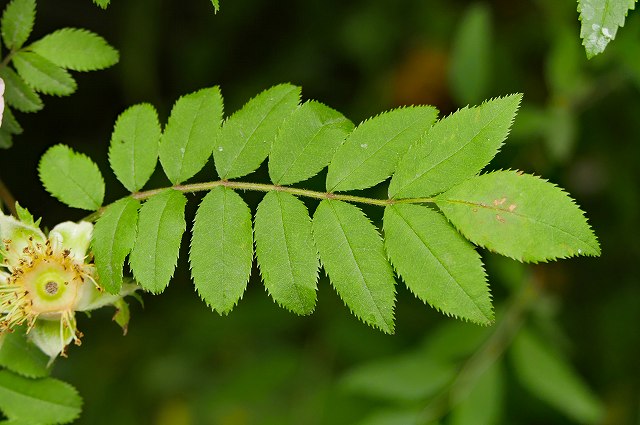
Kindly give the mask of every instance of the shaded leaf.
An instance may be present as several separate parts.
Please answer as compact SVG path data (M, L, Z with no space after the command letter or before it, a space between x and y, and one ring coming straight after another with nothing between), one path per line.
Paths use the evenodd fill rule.
M35 90L46 94L64 96L71 94L76 90L77 86L75 81L69 73L36 53L28 51L19 51L12 58L15 67L19 75Z
M381 238L376 229L359 208L345 202L332 200L323 200L316 209L313 220L313 235L324 268L332 284L352 313L368 324L378 328L387 333L393 333L394 329L393 311L395 300L395 282L392 269L386 258Z
M105 188L102 176L96 164L89 158L83 154L77 153L67 146L63 145L55 145L46 151L40 160L38 169L41 182L49 193L62 202L72 207L88 210L96 210L102 205Z
M421 299L444 313L485 325L492 323L494 318L490 295L481 259L471 244L462 237L446 220L442 215L424 206L403 204L385 207L384 220L385 246L392 264L409 289Z
M401 108L386 112L361 123L349 136L345 142L337 151L329 166L326 186L328 191L341 191L367 188L375 185L387 179L395 170L399 160L411 145L417 142L431 127L437 116L437 110L429 106L418 106L414 107Z
M443 191L475 175L486 166L496 154L507 136L522 96L518 94L488 101L477 107L462 109L436 123L421 142L411 148L401 160L389 186L389 197L396 198L426 197Z
M158 157L158 148L161 132L160 124L155 108L149 104L139 104L131 107L124 111L118 118L115 124L111 139L109 151L109 162L116 176L129 191L134 192L142 188L154 172Z
M497 425L501 424L501 416L503 405L504 389L503 391L504 380L501 363L495 362L480 376L470 390L468 394L464 394L462 399L452 408L450 425Z
M11 134L5 130L0 128L0 148L5 149L7 149L13 146L13 139L12 134Z
M48 375L50 371L48 367L49 357L26 338L24 327L20 327L13 332L3 335L4 340L0 341L0 366L4 367L16 373L26 377L33 378L44 377Z
M328 165L338 148L353 129L353 124L340 113L318 102L310 101L297 108L284 122L273 144L269 158L269 174L273 183L281 185L287 185L305 180L315 175Z
M13 0L7 6L4 11L0 22L2 37L5 44L9 49L16 50L22 47L28 38L32 30L35 20L36 4L35 0Z
M521 331L514 341L511 353L511 357L515 371L520 381L530 392L576 421L591 424L600 423L604 413L602 404L593 394L581 378L569 364L559 358L557 354L552 352L536 337L527 331Z
M139 202L133 198L127 197L110 204L97 221L94 228L91 246L94 253L96 269L99 277L98 283L108 292L114 294L119 293L123 280L123 267L125 259L134 246L136 238L136 229L138 217Z
M289 84L280 84L264 91L252 99L224 122L214 153L215 165L219 176L223 179L230 179L240 177L255 171L269 154L271 146L282 123L295 109L300 97L300 88Z
M22 377L5 370L0 370L0 408L8 418L33 424L45 425L71 422L78 417L81 411L82 400L75 389L66 383L52 378L46 378L35 380Z
M596 256L600 254L599 245L582 212L570 197L560 188L542 179L513 171L497 171L470 179L435 198L436 203L450 221L460 230L463 235L476 244L506 256L522 261L536 262L579 255L589 255Z
M224 187L216 187L205 196L198 209L194 222L190 253L190 262L195 286L202 299L213 309L222 315L230 312L243 295L250 275L253 257L253 239L251 221L251 213L249 208L239 195L232 190Z
M596 55L603 52L609 42L615 38L618 28L624 26L625 19L629 10L635 9L636 0L578 0L578 9L581 26L580 36L586 51L587 57L591 58Z
M139 212L137 237L130 258L131 267L136 281L145 289L154 293L160 293L167 287L176 267L182 235L186 229L186 224L184 216L187 199L180 191L169 189L152 197L144 203Z
M197 91L181 97L176 102L173 107L166 127L162 135L159 150L160 161L167 176L172 183L177 184L190 178L203 168L212 153L213 145L220 128L223 111L223 100L218 86Z
M312 234L312 226L307 209L303 203L292 195L276 191L267 193L259 205L255 217L255 231L256 255L265 286L269 293L278 304L298 314L310 314L315 308L319 262Z
M43 108L43 104L39 96L31 87L27 85L25 81L9 67L5 65L5 67L0 68L0 77L5 81L5 92L4 97L7 104L22 112L35 112Z
M6 107L3 112L1 128L6 131L10 134L17 135L22 134L23 129L17 121L10 108Z

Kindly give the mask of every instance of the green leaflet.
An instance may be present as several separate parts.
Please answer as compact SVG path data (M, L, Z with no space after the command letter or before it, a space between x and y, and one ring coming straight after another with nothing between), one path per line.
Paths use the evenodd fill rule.
M276 191L267 193L259 205L255 217L255 230L256 256L266 288L276 302L287 309L301 315L312 313L315 307L319 262L313 240L311 220L304 204L292 195Z
M107 207L95 225L91 245L95 258L96 269L99 277L99 283L108 293L117 294L121 290L123 278L123 267L125 259L134 246L136 239L136 231L138 216L139 202L133 198L127 197L115 202Z
M132 251L130 255L130 263L135 279L143 288L156 294L161 292L167 287L172 276L177 262L182 235L186 228L184 213L187 200L183 194L175 190L168 189L152 197L144 203L139 212L137 237Z
M405 407L401 408L381 408L374 411L356 424L357 425L414 425L417 423L420 416L420 411L414 407ZM430 422L429 425L438 425L438 423Z
M0 148L5 149L10 148L13 144L13 138L12 134L3 129L0 128Z
M451 418L450 425L498 425L502 423L501 418L501 414L503 410L504 387L504 373L500 362L496 361L478 377L475 383L470 389L469 394L463 394L459 404L455 405L451 413Z
M51 378L46 378L34 380L22 377L5 370L0 370L0 409L8 418L32 424L46 425L71 422L79 416L81 410L82 400L75 389L67 383Z
M173 106L169 119L161 139L159 150L160 161L167 176L172 183L178 184L190 178L203 168L212 153L213 143L219 131L222 119L223 109L223 100L218 86L210 88L203 89L179 98Z
M110 3L110 0L93 0L94 4L95 4L102 8L102 9L106 9Z
M129 191L134 192L140 190L151 176L156 166L158 155L158 147L161 134L161 129L156 110L151 104L139 104L129 108L120 115L115 124L111 139L109 151L109 162L116 176Z
M589 59L598 54L603 52L609 42L615 38L618 28L624 26L625 19L629 10L635 9L636 0L578 0L578 11L580 15L581 24L580 37L582 38L586 53Z
M394 267L409 289L421 299L446 314L455 316L485 325L492 323L494 318L490 295L481 259L475 250L446 220L442 215L424 206L404 204L385 207L384 220L385 248Z
M49 375L49 369L47 366L49 361L49 357L33 344L27 340L24 327L22 327L12 333L3 334L4 340L0 342L0 367L4 367L20 375L32 378L43 377Z
M430 106L417 106L392 110L372 118L360 124L349 136L343 145L338 149L329 166L326 186L328 191L343 191L371 187L383 181L393 174L400 159L410 146L418 141L429 129L437 117L437 110Z
M491 17L491 11L486 3L477 3L469 6L460 23L454 41L451 52L451 64L449 68L449 81L453 96L459 105L478 104L486 97L491 77L492 52L493 44L491 30L492 26Z
M23 133L23 129L17 121L10 108L5 107L3 114L1 128L11 134L18 135Z
M211 0L214 7L215 14L216 13L219 11L220 8L219 5L219 0Z
M365 322L390 334L394 332L394 320L393 311L395 300L395 282L392 270L386 258L381 238L374 226L358 207L341 201L323 200L316 209L313 220L313 235L323 265L334 287L347 306L351 309L352 313Z
M230 179L244 176L256 170L268 155L279 128L285 119L291 114L298 104L300 96L300 88L289 84L280 84L264 91L251 100L225 121L213 153L218 174L222 179Z
M46 151L40 160L38 169L41 182L49 193L62 202L72 207L93 211L98 209L102 204L104 197L105 187L103 178L96 164L85 155L75 152L70 148L64 145L55 145Z
M337 150L354 127L352 123L340 113L318 102L309 101L297 108L284 122L273 144L269 158L269 174L273 184L288 185L305 180L315 175L328 165Z
M47 35L31 45L30 49L60 67L77 71L89 71L107 68L118 62L119 58L118 51L111 46L100 36L87 30L74 28L63 28Z
M10 68L7 66L0 68L0 76L5 82L5 92L4 97L7 104L22 112L35 112L43 108L43 103L39 96L31 87L27 85L25 81Z
M506 256L522 261L535 262L581 255L599 256L600 252L599 245L582 212L565 192L553 184L534 176L511 171L498 171L472 178L442 194L435 198L436 203L450 221L460 230L462 234L474 243Z
M342 379L341 386L350 392L378 399L400 402L422 401L435 395L447 385L456 375L456 369L454 365L432 357L425 353L419 351L374 361L361 365L346 373Z
M523 385L536 396L565 414L577 422L590 424L601 423L604 412L602 404L592 393L577 373L564 361L559 359L557 354L552 352L536 337L526 331L521 331L514 341L512 349L510 353L516 374Z
M35 0L14 0L9 3L5 9L0 22L2 33L2 38L5 44L9 49L16 50L22 47L28 38L32 30L35 19L36 5Z
M522 96L518 94L488 101L477 107L464 108L436 123L419 144L415 145L403 156L389 186L389 197L396 198L426 197L443 191L475 175L488 164L498 151L507 136Z
M251 221L251 211L241 197L232 190L224 187L216 187L205 196L198 209L194 222L190 253L190 262L195 286L202 299L213 309L221 314L229 313L243 295L250 275L253 257L253 241Z
M12 58L13 63L19 75L35 90L46 94L62 96L69 95L75 91L77 87L76 82L68 72L36 53L28 51L18 51Z

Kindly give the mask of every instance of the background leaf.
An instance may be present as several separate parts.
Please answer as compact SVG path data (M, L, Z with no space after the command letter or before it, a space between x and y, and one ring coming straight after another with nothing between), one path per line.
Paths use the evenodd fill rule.
M106 9L110 3L110 0L93 0L94 4L95 4L102 8L102 9Z
M50 378L35 380L22 377L5 370L0 370L0 408L10 419L14 418L28 423L45 425L71 422L79 416L81 410L82 400L75 389L65 382Z
M294 110L299 102L300 94L300 88L289 84L280 84L264 91L251 100L225 121L216 147L213 152L218 175L223 179L230 179L240 177L255 171L268 155L279 128L283 122Z
M38 168L40 179L46 190L60 201L72 207L88 210L96 210L102 205L105 188L102 176L96 164L85 155L75 152L70 148L64 145L54 145L41 157Z
M95 224L93 234L91 246L94 253L96 267L99 279L99 284L109 293L116 294L120 291L123 279L123 267L125 259L134 246L136 238L136 229L138 217L139 202L131 197L127 197L117 201L107 207Z
M161 132L160 124L155 108L149 104L139 104L129 108L120 115L115 124L111 139L109 151L109 162L116 176L129 191L134 192L140 190L151 176L156 166L158 155L158 148Z
M0 76L5 82L5 90L4 97L7 104L23 112L35 112L43 108L43 104L39 96L31 87L27 85L25 81L10 68L7 66L0 68Z
M580 255L600 255L599 245L582 212L568 195L555 185L534 176L511 171L497 171L470 179L438 196L435 201L448 219L471 241L503 255L522 261L543 261Z
M429 129L437 117L437 110L430 106L418 106L414 107L401 108L386 112L361 123L349 136L345 142L337 151L328 168L327 181L327 191L341 191L367 188L375 185L387 179L395 170L399 160L411 145L417 142Z
M160 293L167 287L176 267L182 236L186 228L184 214L187 198L179 191L169 189L152 197L144 203L139 212L137 237L130 258L131 267L136 281L145 289L154 293Z
M10 134L17 135L22 134L23 129L17 121L10 108L6 106L3 112L1 128L6 131Z
M540 341L530 333L522 330L514 341L511 352L511 356L516 374L523 385L536 396L578 422L591 424L600 423L604 414L602 404L592 393L577 373L573 370L569 364L559 359L557 354L552 352Z
M309 101L297 108L284 122L273 144L269 158L269 174L273 183L281 185L287 185L303 181L315 175L328 165L338 148L353 129L353 124L340 113L318 102Z
M501 363L496 361L479 377L469 392L452 410L450 425L497 425L501 424L501 415L503 407L504 379Z
M48 363L50 358L31 342L26 339L24 326L16 329L11 333L3 334L4 340L0 342L0 366L4 367L20 375L31 378L46 377L49 373Z
M278 304L298 314L311 314L315 307L319 264L317 252L313 241L311 220L304 203L292 195L281 192L274 191L266 194L257 209L255 217L255 233L256 255L265 286L269 293Z
M409 289L421 299L442 312L485 325L492 323L494 318L490 295L481 259L471 244L462 237L446 220L442 215L425 206L402 204L385 207L384 220L385 248L394 267Z
M487 97L491 75L492 53L493 42L491 31L492 24L490 7L483 2L470 5L460 22L453 42L451 62L449 69L449 81L453 96L458 104L463 105L480 103Z
M340 296L353 313L363 321L390 334L394 332L394 322L393 311L395 300L395 282L392 270L386 258L381 238L376 229L366 216L357 207L341 201L323 200L316 209L313 220L313 234L322 264L332 284Z
M75 91L77 86L75 81L68 72L36 53L28 51L20 51L15 54L12 59L15 67L19 75L34 89L45 94L63 96L69 95Z
M591 58L596 55L603 52L609 42L615 38L618 28L624 26L625 19L629 10L635 9L636 0L578 0L578 8L581 24L580 36L583 40L583 44L588 58Z
M389 186L389 197L396 198L426 197L443 191L475 175L486 166L496 154L507 136L521 99L521 95L513 95L502 98L498 98L488 101L477 107L462 109L436 123L421 142L414 146L403 156Z
M205 196L198 209L194 222L190 253L190 262L195 286L202 299L213 309L222 315L230 312L243 295L250 275L253 257L253 241L250 209L239 195L232 190L224 187L216 187Z
M204 167L212 152L214 142L219 131L223 112L223 100L218 86L210 88L203 89L180 98L175 103L160 142L159 151L160 161L167 176L172 183L177 184L189 179Z
M47 35L31 45L30 49L60 67L77 71L89 71L107 68L117 63L119 59L118 51L111 46L100 36L87 30L74 28L63 28Z
M9 49L16 50L22 47L28 38L32 30L35 20L36 4L35 0L13 0L7 6L4 11L0 22L1 28L2 38L5 44Z

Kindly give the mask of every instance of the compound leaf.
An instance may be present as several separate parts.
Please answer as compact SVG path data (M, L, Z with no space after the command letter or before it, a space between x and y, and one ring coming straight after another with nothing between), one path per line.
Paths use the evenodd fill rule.
M77 153L67 146L63 145L55 145L45 152L40 160L38 169L41 181L48 192L62 202L72 207L88 210L97 210L102 204L104 198L105 186L101 173L96 164L89 158L83 154Z
M394 267L409 289L421 299L446 314L455 316L485 325L491 324L494 318L489 290L481 259L471 244L462 237L446 220L442 215L424 206L403 204L385 207L384 220L385 248Z
M389 186L389 197L396 198L426 197L443 191L477 174L496 154L507 136L521 99L521 95L517 94L488 101L477 107L464 108L436 123L421 142L414 146L403 156Z
M269 158L269 174L273 183L281 185L288 185L305 180L315 175L328 165L337 150L354 127L351 122L338 112L318 102L309 101L297 108L284 122L273 144Z
M300 88L289 84L280 84L264 91L251 100L225 121L216 147L213 152L218 175L223 179L230 179L240 177L255 171L268 155L279 128L286 118L292 113L299 101L300 95Z
M355 206L341 201L323 200L316 210L313 220L313 235L323 265L335 289L352 312L364 322L380 329L384 332L391 334L394 330L395 281L391 267L385 256L382 240L376 229L366 216Z
M77 71L89 71L107 68L118 62L119 58L118 51L111 46L100 36L87 30L74 28L63 28L47 35L31 45L30 49L60 67Z
M534 176L511 171L498 171L472 178L442 194L435 198L436 203L450 221L460 230L463 235L476 244L506 256L522 261L536 262L581 255L596 256L600 254L599 244L582 212L570 197L560 188L544 180Z
M136 232L138 217L139 202L131 197L127 197L119 200L107 207L95 224L93 234L91 246L94 253L96 267L99 278L99 283L108 293L117 294L121 290L123 278L123 267L125 259L134 246L136 239Z
M305 204L292 195L281 192L269 192L258 206L255 218L255 230L256 256L266 288L276 302L289 310L302 315L312 313L315 307L319 263L316 249L313 241L311 221Z
M33 424L48 425L71 422L78 417L81 411L82 400L75 389L67 383L51 378L46 378L34 380L17 375L5 370L0 370L0 408L8 418Z
M516 374L523 385L533 394L565 414L577 422L593 424L601 422L604 413L602 404L593 394L581 378L568 363L560 359L536 337L527 331L521 331L514 341L511 352L511 356Z
M326 186L328 191L343 191L371 187L387 179L395 170L399 160L411 145L417 142L431 127L437 116L437 110L430 106L418 106L397 109L383 113L360 124L349 136L345 142L337 151L329 166Z
M161 134L161 128L155 108L149 104L141 104L130 107L117 118L111 138L109 152L109 162L116 176L129 191L134 192L140 190L152 175L158 159L158 147Z
M19 75L35 90L46 94L53 95L64 96L69 95L75 91L77 87L75 80L68 72L36 53L28 51L18 51L13 57L13 63Z
M181 239L186 227L184 213L187 199L181 192L169 189L152 197L144 203L139 212L137 237L132 251L130 255L130 264L136 281L145 289L154 293L160 293L167 287L174 272L178 257Z
M218 86L210 88L203 89L179 98L173 106L167 125L161 138L159 149L160 162L167 176L172 183L178 184L190 178L202 169L211 155L214 141L218 134L222 120L223 108L223 100Z
M50 371L48 367L49 357L26 338L24 327L21 327L10 333L3 335L4 339L0 341L0 366L26 377L33 378L46 377Z
M581 21L581 27L580 36L583 42L588 59L604 51L609 42L615 38L618 28L624 26L625 21L628 11L634 9L636 0L578 0L578 7L579 17Z
M14 0L9 3L5 9L0 22L2 39L8 48L14 50L21 48L28 38L32 30L35 21L36 5L35 0Z
M230 312L242 296L246 288L251 270L253 255L253 239L251 221L251 213L249 208L239 195L232 190L224 187L216 187L205 196L198 209L194 222L190 253L190 262L195 286L202 299L213 309L222 315Z
M43 108L43 103L39 96L17 73L7 66L0 68L0 77L5 81L5 90L4 97L7 104L22 112L35 112Z

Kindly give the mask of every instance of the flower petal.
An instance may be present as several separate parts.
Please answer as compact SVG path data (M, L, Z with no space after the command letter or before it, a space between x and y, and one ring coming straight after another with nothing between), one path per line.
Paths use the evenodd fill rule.
M46 239L43 233L37 226L29 225L15 219L14 217L5 215L0 211L0 236L3 246L0 246L0 251L5 259L5 264L12 267L17 266L20 258L24 256L23 249L29 245L29 238L33 238L33 243L45 243Z
M49 236L54 251L59 250L69 249L71 253L71 257L82 262L85 257L91 240L93 228L93 224L85 221L78 223L67 221L57 225L50 231Z

